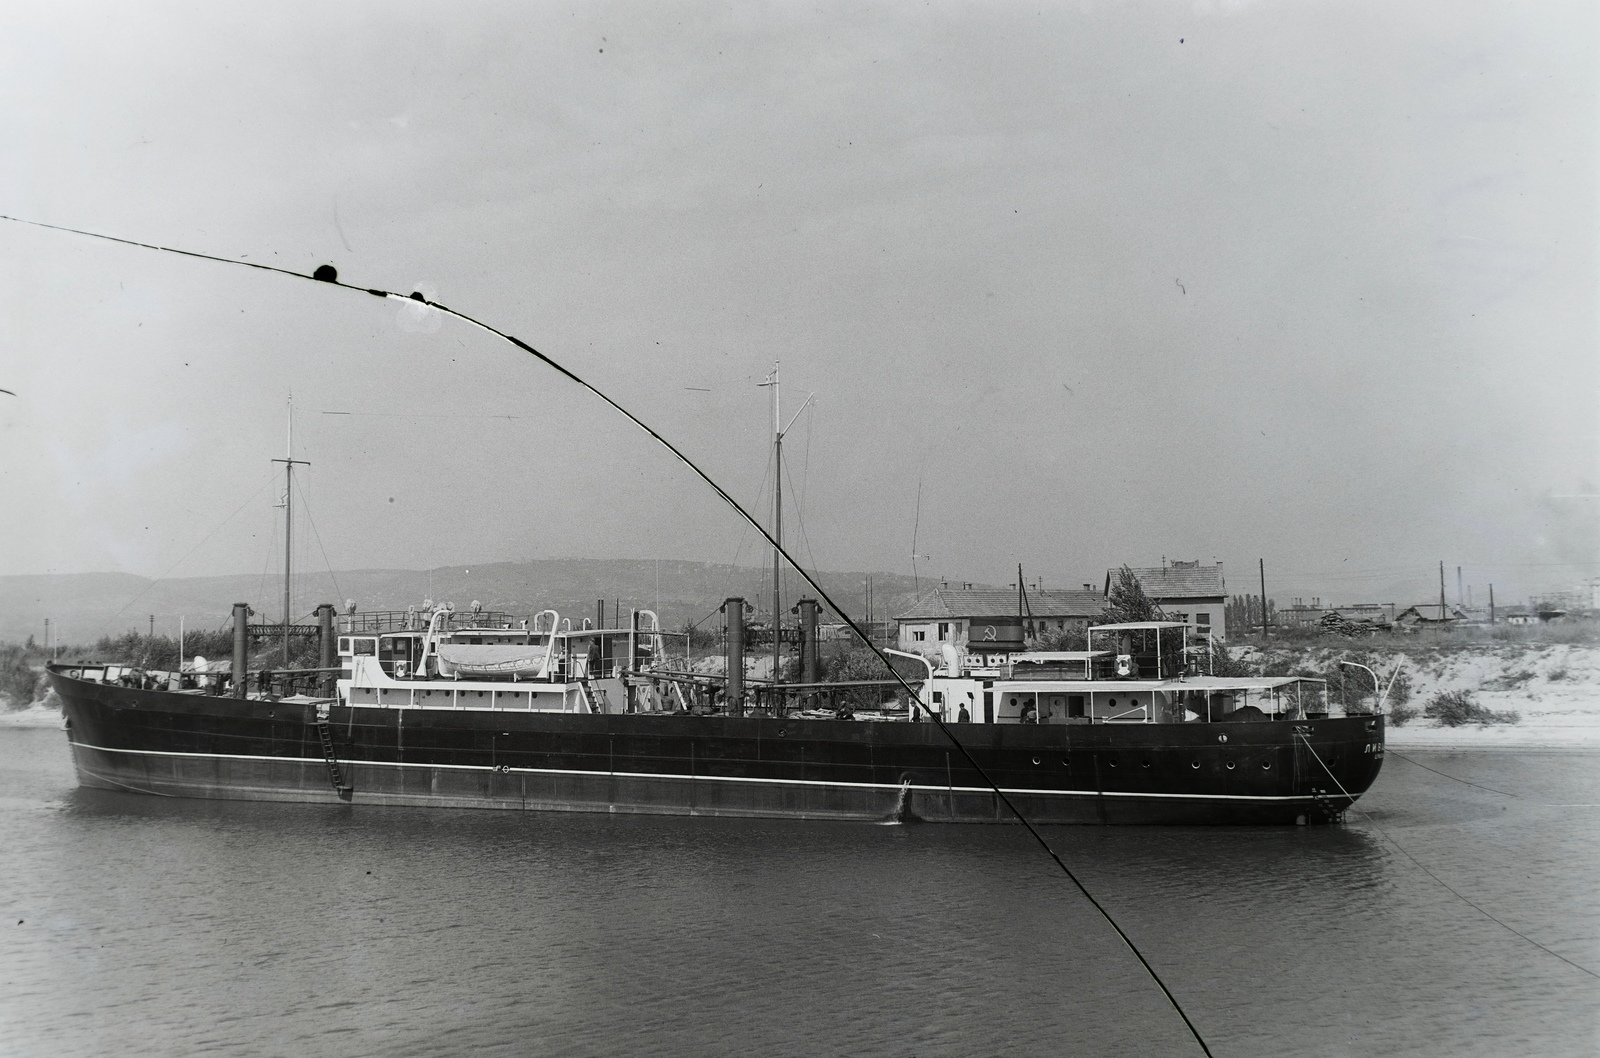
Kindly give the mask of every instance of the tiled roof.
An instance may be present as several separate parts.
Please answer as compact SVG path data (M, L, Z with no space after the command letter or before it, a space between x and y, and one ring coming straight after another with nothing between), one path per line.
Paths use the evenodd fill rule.
M1222 565L1211 566L1188 565L1147 568L1133 568L1132 572L1139 581L1147 597L1156 600L1224 596L1225 592ZM1119 570L1108 570L1108 583L1115 583Z
M1409 615L1425 621L1431 620L1436 621L1441 620L1439 603L1433 602L1414 605L1400 611L1396 617L1396 621ZM1468 618L1460 606L1447 603L1444 620L1460 620Z
M964 618L1009 616L1019 613L1018 593L1011 589L961 589L939 588L927 593L895 618L900 621L955 620ZM1099 615L1105 605L1101 592L1078 590L1028 590L1022 611L1025 616L1091 618Z

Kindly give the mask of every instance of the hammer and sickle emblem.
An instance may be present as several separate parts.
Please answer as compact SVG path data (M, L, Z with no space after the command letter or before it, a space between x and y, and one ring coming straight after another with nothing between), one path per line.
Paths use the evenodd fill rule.
M994 626L985 626L982 641L988 642L992 642L996 640L996 630Z

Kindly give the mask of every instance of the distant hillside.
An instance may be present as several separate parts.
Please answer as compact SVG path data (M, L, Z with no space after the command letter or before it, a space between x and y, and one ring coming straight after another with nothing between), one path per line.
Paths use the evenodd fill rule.
M706 617L729 596L742 595L763 611L770 606L771 569L679 561L564 559L445 567L432 570L361 570L296 577L294 597L298 615L308 615L318 603L354 599L361 610L398 609L430 599L464 608L477 599L487 608L525 615L549 607L574 618L595 615L597 599L605 599L608 615L613 606L658 609L664 625L674 629ZM102 635L147 629L153 613L158 634L176 634L180 615L189 628L221 628L228 622L233 602L248 601L262 619L277 620L281 605L281 580L255 575L171 579L157 582L126 573L0 577L0 640L19 642L31 635L43 643L45 619L50 617L57 641L87 645ZM884 618L904 610L916 596L912 577L872 572L875 617ZM829 572L818 575L826 590L854 618L864 617L864 572ZM786 609L802 594L802 582L790 575L783 598Z

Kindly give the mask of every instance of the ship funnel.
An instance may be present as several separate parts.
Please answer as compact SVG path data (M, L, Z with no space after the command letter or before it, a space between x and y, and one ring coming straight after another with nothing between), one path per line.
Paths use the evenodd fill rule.
M819 605L815 599L803 598L798 603L801 631L801 682L811 684L818 682L819 674L817 633Z
M232 693L234 698L243 699L246 695L248 656L248 621L250 609L247 603L235 603L233 607L233 622Z
M727 598L722 609L726 616L727 668L726 697L729 713L736 716L743 714L744 683L744 600L741 596Z
M334 624L335 605L325 602L317 607L319 635L319 667L326 670L334 666L335 651ZM319 675L320 693L325 696L331 696L334 682L332 675L325 671Z

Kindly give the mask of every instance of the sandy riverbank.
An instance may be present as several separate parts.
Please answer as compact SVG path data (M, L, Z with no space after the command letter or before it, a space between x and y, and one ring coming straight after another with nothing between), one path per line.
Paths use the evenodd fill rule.
M0 711L0 727L62 727L64 720L61 710L53 703L39 702L22 709Z
M1498 643L1414 646L1405 643L1375 647L1364 660L1387 680L1396 663L1403 663L1411 685L1408 706L1420 715L1403 724L1388 726L1388 742L1396 748L1600 748L1600 647L1587 645ZM1439 692L1470 691L1485 709L1517 714L1519 723L1445 727L1420 716L1429 699ZM1265 663L1269 670L1287 672L1306 666L1321 669L1349 653L1341 649L1310 646L1300 650L1262 652L1252 647L1245 659Z
M1600 747L1600 648L1561 645L1541 649L1490 653L1473 651L1448 658L1418 658L1410 704L1420 710L1431 696L1442 691L1468 690L1487 709L1516 713L1521 719L1517 724L1472 725L1450 728L1419 718L1401 726L1389 725L1388 742L1395 746L1470 748L1516 747L1531 748Z

